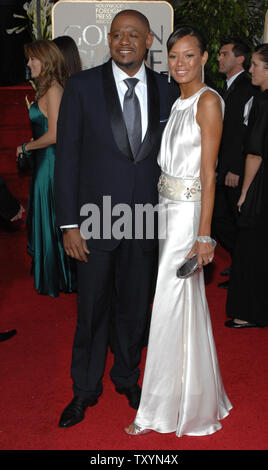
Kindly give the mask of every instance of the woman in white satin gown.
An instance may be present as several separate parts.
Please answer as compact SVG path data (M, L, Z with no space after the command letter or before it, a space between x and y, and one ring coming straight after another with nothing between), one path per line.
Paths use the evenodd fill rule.
M215 169L222 130L222 120L224 109L223 101L216 92L205 85L202 80L202 71L207 59L207 54L202 36L191 28L180 28L171 35L167 43L169 69L172 76L180 85L181 95L173 106L169 120L164 131L158 161L162 171L159 182L159 270L153 308L145 370L140 404L134 422L125 429L126 434L139 435L154 431L161 433L175 432L177 436L188 435L199 436L213 433L221 428L219 420L227 416L232 406L224 390L218 363L205 291L205 287L202 266L212 261L214 252L210 236L210 227L214 202L215 178ZM199 270L190 277L183 279L176 278L176 269L188 258L192 257L195 252L198 256Z

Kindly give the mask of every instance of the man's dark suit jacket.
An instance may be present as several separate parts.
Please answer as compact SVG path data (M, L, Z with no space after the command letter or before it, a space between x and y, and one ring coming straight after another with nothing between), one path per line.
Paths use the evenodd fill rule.
M245 105L250 98L256 93L256 87L253 86L246 72L242 72L233 82L229 88L224 98L225 104L225 111L223 127L223 131L217 169L218 176L216 181L220 184L224 184L225 177L227 172L230 171L235 174L240 175L243 168L243 145L246 127L245 127L243 118Z
M110 60L103 65L72 75L65 88L59 113L55 173L55 190L57 225L81 224L85 217L80 216L80 207L89 203L97 205L100 210L100 218L102 223L102 212L103 196L111 196L111 206L121 203L130 205L150 203L155 206L158 202L157 184L160 171L157 161L157 157L161 139L161 135L170 113L171 105L180 94L177 85L169 85L166 77L159 74L146 67L148 102L148 129L137 157L134 163L128 139ZM88 239L88 247L104 250L113 250L120 241L112 239ZM157 235L154 240L140 240L145 250L152 250L157 242Z
M10 220L19 212L20 208L20 204L7 187L5 182L1 176L0 177L0 217L8 221Z

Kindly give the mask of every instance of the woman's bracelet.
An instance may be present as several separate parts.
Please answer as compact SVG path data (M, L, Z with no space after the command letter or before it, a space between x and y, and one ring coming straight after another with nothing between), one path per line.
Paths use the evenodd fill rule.
M209 236L198 236L196 240L198 241L196 242L203 243L212 243L213 241L213 239Z
M23 154L27 155L27 156L31 155L32 151L26 151L25 148L26 144L27 146L27 142L26 142L22 144L22 150Z

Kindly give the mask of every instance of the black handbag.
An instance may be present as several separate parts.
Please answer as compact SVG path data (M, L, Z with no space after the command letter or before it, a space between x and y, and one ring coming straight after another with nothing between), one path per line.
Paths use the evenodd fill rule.
M31 170L32 170L33 166L33 162L32 155L28 155L24 153L20 153L17 158L17 163L18 171L21 173Z

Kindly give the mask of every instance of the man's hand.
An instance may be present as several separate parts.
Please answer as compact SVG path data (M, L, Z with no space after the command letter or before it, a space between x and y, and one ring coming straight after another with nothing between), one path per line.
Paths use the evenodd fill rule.
M64 248L67 254L73 258L78 259L76 260L87 262L88 260L86 255L91 253L88 249L86 244L86 240L82 237L79 228L74 228L66 231L63 236L63 242Z
M235 188L238 186L239 180L239 175L237 175L229 171L228 171L225 178L225 185L228 186Z
M20 146L17 147L16 152L16 156L17 158L19 154L23 153L21 144Z
M22 218L23 211L24 213L25 211L25 210L21 204L20 207L20 208L18 213L11 219L10 218L10 222L13 222L18 220Z

